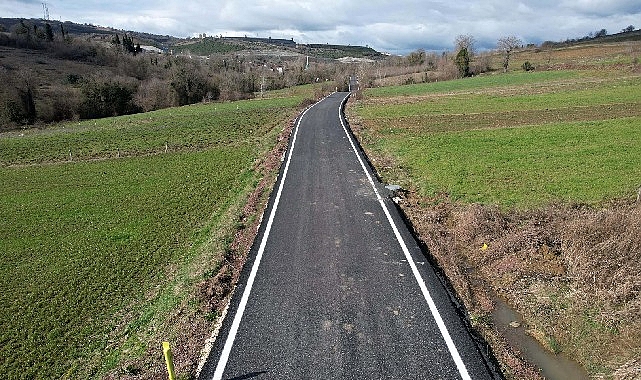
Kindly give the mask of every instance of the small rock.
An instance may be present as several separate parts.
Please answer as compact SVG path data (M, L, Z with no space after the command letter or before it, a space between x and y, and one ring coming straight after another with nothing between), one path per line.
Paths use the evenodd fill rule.
M521 326L521 324L520 323L516 321L513 321L509 323L509 326L513 328L517 328Z
M393 192L395 192L401 190L401 186L393 184L389 184L385 186L385 188Z

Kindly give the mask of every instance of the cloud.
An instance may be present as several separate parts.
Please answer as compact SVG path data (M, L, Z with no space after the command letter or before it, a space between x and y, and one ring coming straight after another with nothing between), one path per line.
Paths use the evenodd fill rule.
M136 2L117 0L106 2L95 0L50 0L48 4L52 18L140 31L186 37L201 33L212 35L244 35L279 38L292 38L301 43L335 43L372 46L378 50L396 53L405 53L420 48L428 50L441 51L452 48L454 39L458 34L470 34L474 36L480 49L494 48L497 38L514 34L527 43L538 43L548 40L556 41L582 36L604 28L614 33L631 24L638 27L641 19L641 2L633 0L524 0L507 2L503 0L426 0L371 0L364 2L337 0L332 2L283 0L192 0L140 0ZM0 13L6 17L41 17L43 8L39 0L3 0L0 4Z
M615 15L640 14L641 12L641 3L637 0L563 0L560 6L577 14L593 17L606 17Z

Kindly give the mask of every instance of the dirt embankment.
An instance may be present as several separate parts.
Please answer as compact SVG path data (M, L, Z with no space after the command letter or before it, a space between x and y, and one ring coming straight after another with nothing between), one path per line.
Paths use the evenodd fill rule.
M524 316L528 333L552 352L563 352L586 368L591 376L621 379L639 378L641 374L641 282L641 204L633 199L613 202L596 207L577 205L554 205L531 211L501 211L498 207L475 204L463 205L452 202L444 195L429 200L411 193L400 201L400 205L413 224L416 232L445 273L466 305L473 324L492 346L507 378L520 379L540 379L538 371L524 360L518 350L511 346L492 324L491 315L495 297L499 296Z

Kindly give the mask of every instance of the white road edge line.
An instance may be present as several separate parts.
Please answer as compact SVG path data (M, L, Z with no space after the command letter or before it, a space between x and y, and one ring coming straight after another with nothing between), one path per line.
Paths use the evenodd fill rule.
M421 276L415 263L397 227L390 214L388 209L378 191L373 180L362 159L345 125L341 112L348 97L347 95L341 103L338 112L338 116L344 131L359 162L367 177L384 212L402 249L425 299L444 339L461 377L465 380L472 380L464 363L461 358L457 349L431 296L424 281Z
M304 111L299 118L293 135L290 149L278 190L275 199L260 245L245 288L236 313L228 334L225 344L220 357L214 374L211 380L221 380L223 376L236 335L248 301L265 248L268 239L287 175L291 159L295 145L299 128L302 120L307 112L321 101L319 101Z

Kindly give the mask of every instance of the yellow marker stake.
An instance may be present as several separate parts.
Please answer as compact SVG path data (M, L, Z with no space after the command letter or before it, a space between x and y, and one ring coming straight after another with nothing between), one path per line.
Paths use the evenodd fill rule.
M169 345L169 342L163 342L163 351L167 367L169 378L169 380L175 380L175 376L173 362L173 355Z

